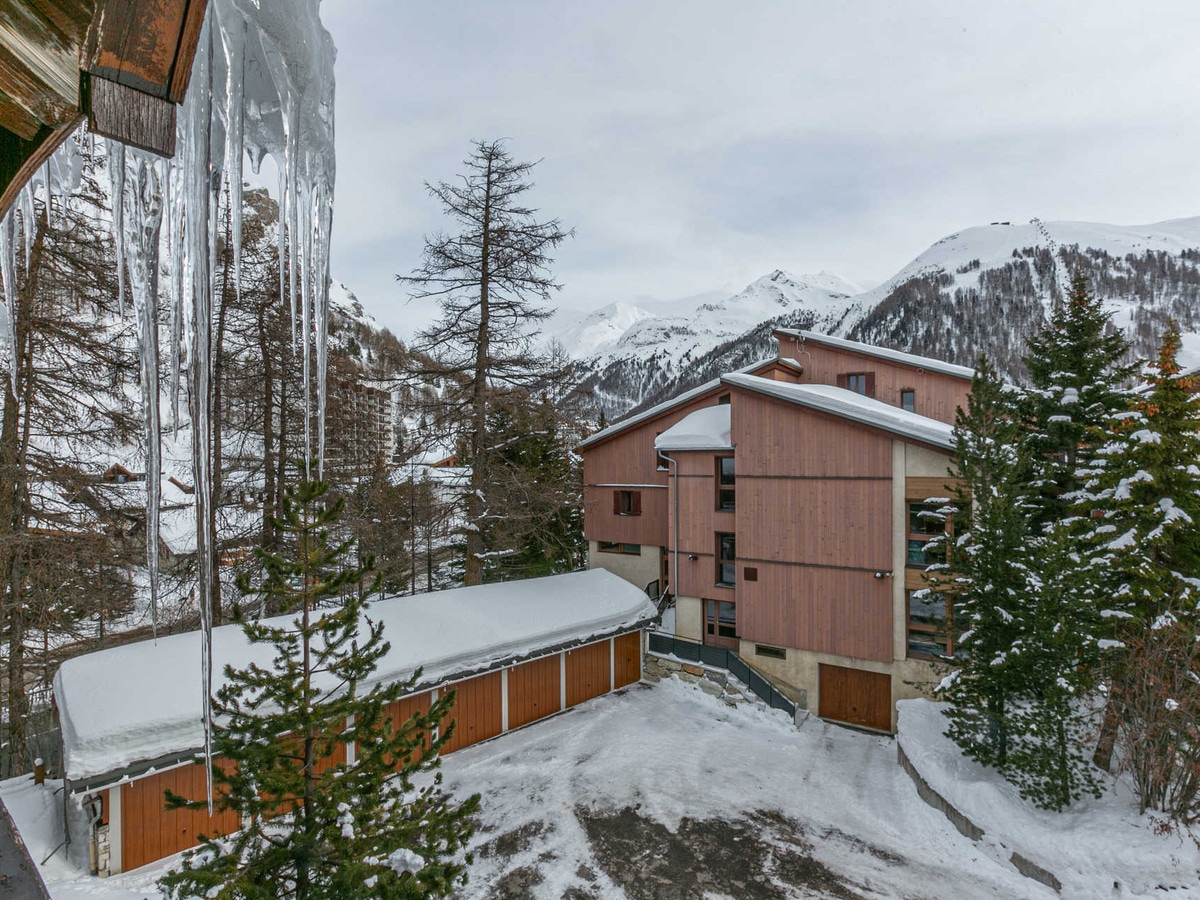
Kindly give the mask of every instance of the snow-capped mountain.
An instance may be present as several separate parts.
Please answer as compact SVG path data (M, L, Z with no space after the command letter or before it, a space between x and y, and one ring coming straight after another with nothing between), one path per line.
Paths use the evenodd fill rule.
M583 376L583 389L592 392L609 413L621 412L692 368L694 361L735 339L761 322L783 319L826 331L842 329L860 308L851 299L861 289L831 273L797 276L778 269L756 280L738 293L721 301L705 300L685 314L662 316L625 304L610 304L581 322L575 347L587 347L587 337L604 338L593 343L591 353L574 353ZM568 339L559 338L570 351Z
M658 401L732 369L768 356L775 350L771 334L775 327L802 327L967 365L985 351L1006 376L1020 378L1025 340L1040 328L1075 270L1084 273L1092 290L1114 311L1114 324L1125 329L1138 355L1153 354L1168 317L1176 320L1184 332L1200 332L1200 216L1138 226L1077 222L998 223L970 228L941 239L886 281L867 292L829 273L796 277L777 269L726 301L700 303L689 316L639 317L616 339L596 344L590 354L578 353L584 384L610 418ZM594 325L615 319L614 311L599 310Z

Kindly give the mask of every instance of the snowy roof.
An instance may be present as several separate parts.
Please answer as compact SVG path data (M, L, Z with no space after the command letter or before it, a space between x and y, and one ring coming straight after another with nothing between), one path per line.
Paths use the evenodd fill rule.
M786 383L748 375L729 375L722 379L723 383L759 393L828 413L945 449L954 449L953 426L902 409L839 387L824 385Z
M446 680L559 645L632 628L653 617L657 611L642 590L601 568L590 571L375 601L367 610L372 620L382 623L391 648L375 674L375 680L390 683L409 677L420 666L423 684ZM56 675L54 689L60 715L66 778L76 780L115 773L132 764L195 750L204 744L201 723L201 633L194 632L126 645L67 660ZM273 652L271 645L250 645L238 624L212 630L214 690L219 689L226 664L243 667L253 661L270 668ZM272 621L282 625L294 618L286 615Z
M732 450L731 433L731 406L727 403L695 410L656 438L654 445L657 450Z
M656 405L638 414L631 416L596 433L579 444L576 449L585 448L627 429L652 419L670 409L702 396L708 392L717 388L723 379L717 378ZM757 362L737 370L734 374L750 373L756 370L781 361L775 357Z
M976 371L972 368L948 363L943 361L879 347L867 344L805 330L778 328L775 333L797 337L801 339L863 354L886 360L891 362L950 375L970 380L974 377Z

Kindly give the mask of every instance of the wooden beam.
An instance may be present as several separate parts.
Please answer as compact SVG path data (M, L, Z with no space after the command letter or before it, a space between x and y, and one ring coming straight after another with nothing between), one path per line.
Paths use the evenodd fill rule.
M199 38L206 12L208 0L186 0L187 6L179 39L169 87L169 98L177 103L182 103L185 97L190 78Z
M19 58L4 44L0 42L0 84L4 85L6 93L10 99L25 109L41 122L55 128L76 117L78 108L78 94L77 85L73 97L63 96L47 85Z
M0 217L4 216L15 201L20 191L37 170L74 130L82 119L82 115L78 115L55 130L44 125L33 142L23 141L10 132L0 130L0 161L6 162L22 160L21 164L10 174L6 166L0 165Z
M175 154L176 124L176 106L169 100L159 98L95 75L89 75L85 97L90 130L103 136L117 139L124 143L168 157Z
M78 102L78 61L81 35L78 28L72 28L69 33L63 31L39 9L32 6L24 0L6 0L0 7L0 49L4 49L10 69L23 72L24 78L39 86L41 92L52 94L61 100L63 104L74 107ZM14 93L7 80L0 80L15 101L26 105L25 97ZM69 21L69 17L57 16L64 21Z
M32 141L42 126L41 122L27 110L4 94L0 93L0 127L12 132L24 141Z
M188 0L108 0L98 32L95 57L87 70L116 82L158 97L168 98L172 73L183 31Z

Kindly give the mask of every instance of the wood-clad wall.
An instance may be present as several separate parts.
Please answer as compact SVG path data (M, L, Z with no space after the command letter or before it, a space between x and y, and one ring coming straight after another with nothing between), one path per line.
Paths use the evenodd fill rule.
M449 687L456 692L455 704L445 720L455 722L454 734L443 747L443 751L448 753L502 733L502 720L501 673L497 671L459 682Z
M794 359L805 368L799 383L836 385L840 374L875 372L875 399L897 407L901 405L901 390L914 389L914 410L917 414L953 424L957 407L965 407L971 380L889 360L873 355L821 344L811 339L802 345L784 336L779 342L779 355Z
M508 728L516 728L557 712L561 707L561 658L556 654L512 667L508 673Z
M611 659L609 642L606 640L566 651L565 671L566 675L566 705L569 707L604 694L611 690Z
M398 733L413 715L427 713L431 706L432 700L430 692L426 691L421 693L404 697L389 705L388 711L391 718L394 733ZM428 733L424 733L423 744L427 746L429 742ZM404 764L404 760L397 760L397 768Z
M736 449L736 478L738 581L736 593L738 632L741 639L872 660L892 660L892 591L890 578L875 578L875 572L892 570L892 437L866 426L750 392L737 391L733 398L732 432ZM745 580L746 567L756 568L756 581Z
M164 806L164 790L169 790L190 800L203 800L207 795L206 769L203 764L189 764L134 780L121 785L121 869L126 871L196 846L200 834L215 837L231 833L239 828L239 816L233 811L217 812L210 818L206 810L167 810Z

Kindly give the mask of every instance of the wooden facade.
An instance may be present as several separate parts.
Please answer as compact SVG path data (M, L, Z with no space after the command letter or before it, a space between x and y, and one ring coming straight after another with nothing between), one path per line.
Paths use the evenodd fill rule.
M566 649L401 698L388 708L394 728L399 729L416 713L426 713L439 692L454 690L457 698L447 719L455 722L454 733L441 752L450 753L536 721L640 680L643 634L639 629ZM128 871L196 846L199 835L215 836L232 833L240 826L236 813L218 812L209 818L207 811L167 810L163 804L165 789L190 799L203 799L207 792L204 766L189 762L159 772L150 772L96 792L102 797L102 826L116 830L120 853L112 871ZM334 754L321 762L321 771L346 763L347 744L338 744Z
M672 591L679 600L681 635L755 654L754 644L780 649L779 664L758 660L768 672L808 694L825 716L890 729L896 689L907 678L909 617L905 604L912 573L903 556L910 536L904 532L910 494L947 497L952 480L933 474L951 465L949 425L970 391L969 370L929 361L929 368L860 345L838 346L812 338L802 345L779 332L781 358L790 358L796 365L763 368L759 379L777 372L793 383L842 387L848 394L778 391L753 378L732 378L611 436L601 444L582 446L586 489L652 480L668 487L654 492L652 517L632 528L613 521L612 497L596 495L585 511L585 531L590 539L661 543L679 573ZM730 449L665 449L678 465L667 472L655 469L654 439L691 413L724 402L730 404ZM911 398L912 422L851 395L851 375L860 376L852 384L894 408ZM719 483L719 459L733 456L733 483Z
M913 390L914 413L953 425L956 409L965 406L971 383L970 378L916 365L912 365L870 353L866 347L859 351L821 343L818 337L807 338L803 342L790 334L779 334L779 355L798 361L804 370L799 383L839 385L841 377L854 373L870 374L874 398L893 406L901 406L901 391Z

